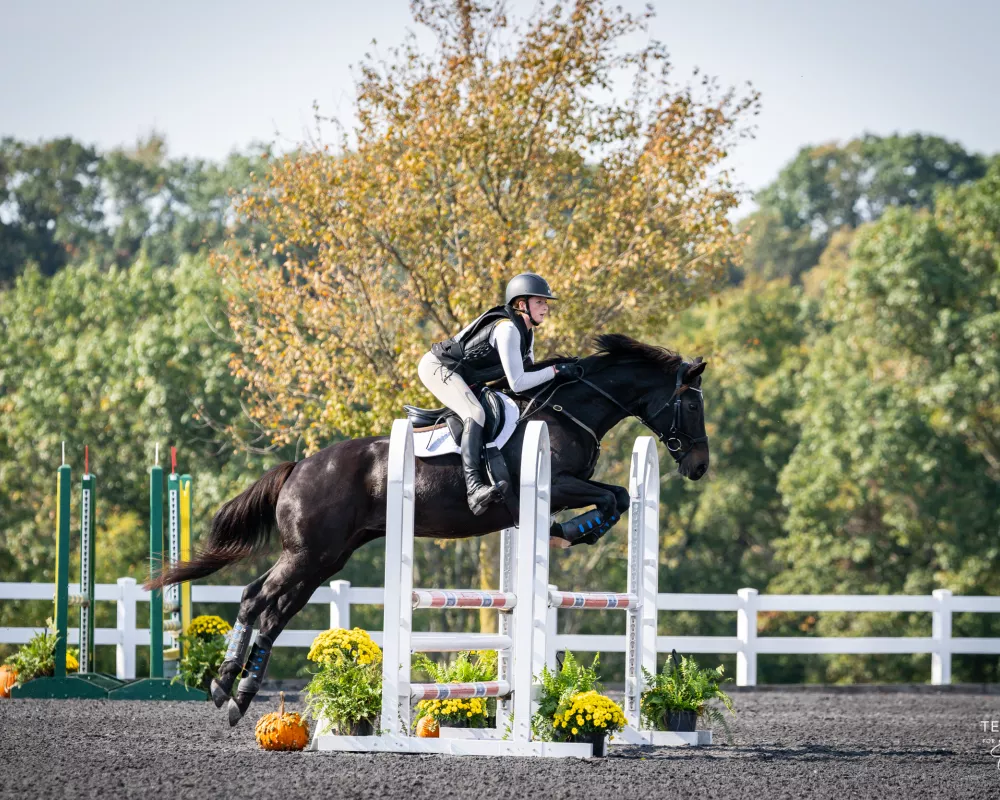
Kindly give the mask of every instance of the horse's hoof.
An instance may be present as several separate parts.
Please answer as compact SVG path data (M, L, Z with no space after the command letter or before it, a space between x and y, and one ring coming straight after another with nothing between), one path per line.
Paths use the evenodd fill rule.
M211 696L217 708L221 709L230 698L230 694L214 679L213 679L210 686Z
M240 708L236 700L231 698L228 704L228 719L230 727L234 727L242 718L244 713Z

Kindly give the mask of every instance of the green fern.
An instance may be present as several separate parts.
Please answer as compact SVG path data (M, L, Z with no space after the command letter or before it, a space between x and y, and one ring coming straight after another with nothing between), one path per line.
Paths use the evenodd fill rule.
M665 729L667 712L689 711L723 728L729 741L730 735L726 718L713 701L720 702L731 714L735 715L732 699L719 687L725 681L723 665L716 668L700 668L693 658L683 657L678 661L676 652L672 652L657 675L643 669L646 688L641 697L641 712L645 723L655 729Z
M431 682L440 683L493 681L497 679L497 653L494 649L487 651L463 651L458 653L454 662L440 664L433 661L422 653L414 654L412 664L413 670L425 673L431 678Z

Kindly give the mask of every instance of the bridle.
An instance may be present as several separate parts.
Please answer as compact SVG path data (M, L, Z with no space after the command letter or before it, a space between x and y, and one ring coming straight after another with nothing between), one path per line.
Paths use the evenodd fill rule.
M674 458L675 462L679 463L697 444L708 443L708 436L692 437L682 429L683 411L682 395L688 390L702 395L702 389L687 385L683 382L687 372L692 365L687 362L683 362L677 372L675 391L651 417L655 419L669 404L673 404L671 422L671 426L666 437L649 423L636 415L645 426L655 433ZM687 442L682 442L681 437Z
M584 368L577 364L580 373L576 378L559 384L537 408L528 412L538 395L532 398L522 417L524 419L548 407L557 412L561 413L590 434L596 442L598 454L601 448L600 439L590 427L559 405L550 403L558 388L575 383L583 383L604 397L631 417L636 418L660 440L678 465L697 444L708 443L708 435L693 437L682 429L683 416L682 397L685 391L692 391L702 394L701 389L684 384L684 379L688 371L693 365L683 361L677 372L674 392L664 402L649 418L656 419L669 405L673 404L670 428L665 434L639 413L630 409L606 391L584 377Z

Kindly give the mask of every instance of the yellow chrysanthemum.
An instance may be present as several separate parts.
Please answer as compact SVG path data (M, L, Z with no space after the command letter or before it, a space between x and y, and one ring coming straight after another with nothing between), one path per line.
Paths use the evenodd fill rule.
M462 718L466 719L480 717L484 719L488 717L488 707L484 698L452 698L445 700L425 700L417 702L417 709L422 712L423 716L432 716L440 722L456 721Z
M360 665L380 665L382 660L382 652L370 637L367 632L359 628L348 630L338 628L325 631L316 637L307 656L309 660L322 664L334 664L344 658Z
M214 615L201 615L191 620L186 629L186 634L190 636L206 637L216 635L224 635L230 631L231 627L226 621L219 617Z
M618 730L625 725L624 713L616 703L595 691L575 694L569 698L569 707L562 712L554 715L554 726L563 729L569 727L574 735L580 732L594 731L611 732Z
M80 666L78 660L74 654L70 652L67 652L66 659L66 672L74 672L78 670Z

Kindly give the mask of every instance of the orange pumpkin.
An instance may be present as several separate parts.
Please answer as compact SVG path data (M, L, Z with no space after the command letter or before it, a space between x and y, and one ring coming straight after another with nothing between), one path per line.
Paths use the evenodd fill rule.
M2 666L0 669L0 698L9 698L11 689L17 681L17 672L12 667Z
M437 719L429 715L421 718L418 722L416 728L416 736L424 738L439 738L440 734L440 728Z
M309 733L307 724L297 712L285 713L284 709L285 705L284 695L281 691L279 710L265 715L258 720L255 730L256 739L261 748L267 750L303 750L309 742Z

